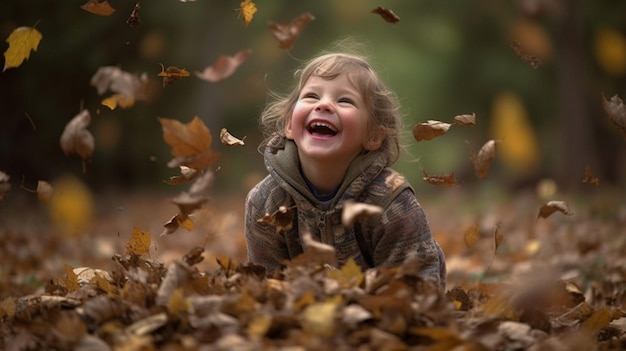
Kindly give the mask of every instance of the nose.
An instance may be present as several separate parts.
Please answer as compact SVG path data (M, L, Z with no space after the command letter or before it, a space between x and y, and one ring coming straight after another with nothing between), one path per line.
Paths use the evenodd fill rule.
M331 103L324 99L321 99L317 104L315 107L315 111L318 112L322 112L331 113L333 112L333 108Z

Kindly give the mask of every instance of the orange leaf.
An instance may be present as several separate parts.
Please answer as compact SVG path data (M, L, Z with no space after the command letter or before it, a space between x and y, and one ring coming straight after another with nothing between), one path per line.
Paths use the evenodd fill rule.
M79 7L84 10L93 14L104 16L108 16L112 15L115 11L111 6L108 1L104 0L105 1L97 0L90 0Z
M93 136L86 128L90 124L91 118L89 111L85 109L75 116L66 126L61 136L60 143L62 149L66 155L75 154L79 155L84 160L89 159L94 151L95 143Z
M471 226L465 231L464 236L464 241L467 247L469 248L473 247L480 237L479 230L479 226L478 224L474 224Z
M253 18L254 14L257 12L257 8L252 0L245 0L240 3L240 10L243 16L244 27L247 27Z
M220 132L220 139L223 144L226 145L230 146L235 145L245 145L243 140L237 138L233 136L228 132L226 128L222 128Z
M603 94L602 99L603 97L602 105L611 122L618 128L620 129L625 139L626 137L626 109L622 101L618 95L614 95L608 102Z
M426 122L417 124L413 129L413 133L414 137L417 142L424 140L427 141L444 134L447 132L451 125L450 124L434 120L429 120Z
M220 55L216 61L209 67L205 68L203 72L195 72L196 76L201 79L211 82L218 82L227 78L233 74L237 70L240 65L244 63L248 56L252 53L252 49L245 49L236 53L234 56Z
M134 229L131 237L125 246L127 254L132 255L140 256L149 251L150 246L151 242L151 236L149 232L143 232L139 227L134 227Z
M219 153L214 152L211 148L212 137L209 129L205 125L199 117L195 116L188 124L183 124L176 120L171 119L159 118L163 132L163 137L166 142L172 149L171 154L176 157L168 164L170 167L185 166L199 170L210 166L217 157Z
M399 22L400 18L391 10L387 8L381 7L379 6L371 11L371 13L377 14L379 15L387 22L395 24L395 23Z
M481 179L486 177L488 173L490 166L490 162L495 156L495 148L496 142L493 140L489 140L483 145L477 154L472 153L471 157L470 157L475 169L475 174Z
M573 213L571 212L567 203L563 201L549 201L540 208L537 218L546 218L558 211L566 215L573 215Z
M268 24L274 37L278 40L280 49L290 49L294 44L296 39L300 36L302 31L310 21L314 20L315 18L312 14L307 12L298 16L290 22L286 22L278 23L270 21Z
M428 183L432 185L448 187L454 186L458 185L455 179L454 173L445 174L441 175L429 175L423 170L424 175L423 180Z
M161 63L162 71L157 75L163 78L163 87L173 84L177 80L181 78L190 76L190 74L185 68L181 69L174 66L169 66L166 70Z

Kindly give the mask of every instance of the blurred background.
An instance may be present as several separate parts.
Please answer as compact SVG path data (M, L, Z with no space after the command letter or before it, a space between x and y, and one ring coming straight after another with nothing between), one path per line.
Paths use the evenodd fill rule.
M237 1L165 1L141 3L140 25L133 27L126 23L135 5L134 1L110 0L115 12L110 16L97 16L79 8L87 1L4 1L0 6L0 37L5 38L18 26L35 26L44 35L38 48L20 67L7 69L0 76L0 170L10 175L14 193L36 188L38 180L51 181L63 175L74 175L94 192L142 190L176 192L183 190L163 183L179 170L166 167L171 157L169 146L164 142L158 118L177 119L185 124L198 115L214 134L213 148L222 154L218 159L215 192L245 192L266 173L257 147L261 139L257 119L267 100L268 91L289 92L294 71L300 64L346 36L360 42L385 81L400 97L406 124L406 152L397 166L422 194L442 191L422 181L424 171L431 175L453 173L464 188L493 183L511 190L536 186L541 179L550 179L564 191L580 191L587 166L604 186L620 186L626 177L626 143L619 130L612 125L602 109L602 95L626 97L626 2L617 0L575 1L564 0L384 1L343 0L299 1L257 1L258 12L245 28ZM117 66L128 73L147 74L152 83L152 99L136 102L132 108L111 110L99 104L103 99L89 81L101 66ZM66 123L85 107L93 116L88 128L95 137L95 152L84 168L78 156L65 156L58 143ZM415 124L431 119L450 123L455 115L476 113L476 127L452 127L445 136L417 143L410 132ZM194 76L222 55L233 55L244 48L253 52L232 76L218 83L209 83ZM315 16L290 50L280 49L268 26L268 21L287 22L307 11ZM491 138L500 141L487 178L480 180L474 175L470 155ZM161 84L161 65L188 69L192 75L163 88ZM219 142L218 133L223 127L246 142L245 147L226 147ZM391 9L401 20L391 24L370 11L379 5ZM541 61L537 68L523 61L510 44L517 42L523 52Z

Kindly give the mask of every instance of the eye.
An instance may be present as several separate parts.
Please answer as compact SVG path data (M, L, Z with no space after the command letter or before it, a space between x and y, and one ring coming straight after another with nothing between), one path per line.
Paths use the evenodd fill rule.
M319 99L318 95L312 92L306 92L301 95L301 99L311 98L312 99Z
M338 102L342 103L346 103L354 105L354 101L352 99L348 98L342 98L338 100L340 101Z

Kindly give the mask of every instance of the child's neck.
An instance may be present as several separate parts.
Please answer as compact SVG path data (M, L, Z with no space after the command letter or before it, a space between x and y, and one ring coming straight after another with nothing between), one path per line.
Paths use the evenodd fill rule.
M308 163L306 164L301 164L301 170L304 176L313 187L314 187L318 194L324 195L333 193L342 182L347 170L347 165L341 165L329 167L327 164L322 165L317 163Z

